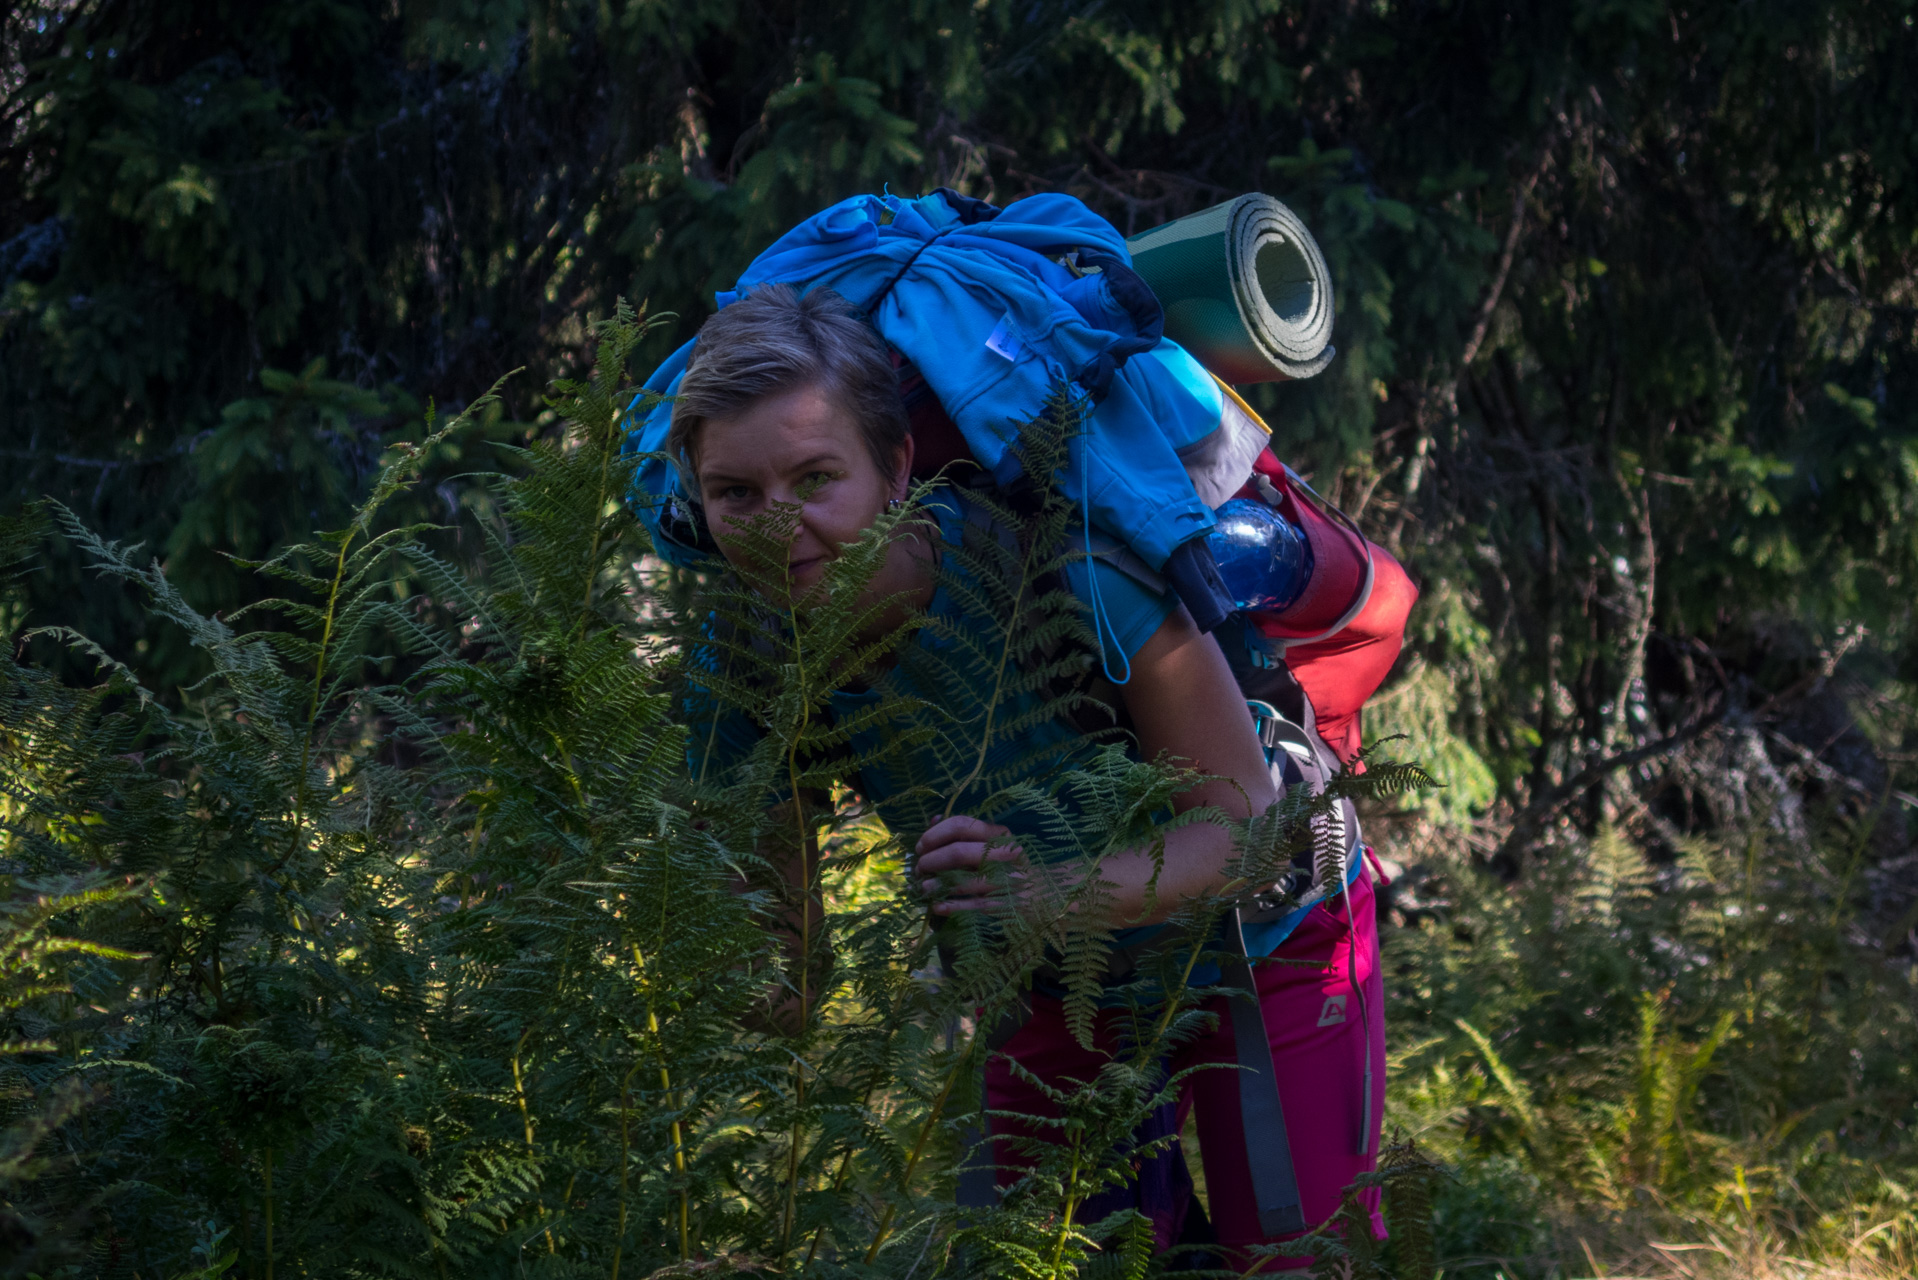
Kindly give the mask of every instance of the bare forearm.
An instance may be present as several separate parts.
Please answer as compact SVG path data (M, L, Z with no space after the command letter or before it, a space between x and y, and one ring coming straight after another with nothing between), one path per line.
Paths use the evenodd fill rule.
M1216 823L1205 822L1170 830L1164 837L1162 858L1155 859L1151 849L1143 847L1111 854L1099 864L1099 877L1108 886L1110 923L1121 928L1162 922L1188 903L1225 892L1234 886L1228 869L1236 856L1231 832Z
M1240 692L1216 641L1197 632L1181 609L1141 650L1124 697L1137 729L1143 757L1168 759L1196 770L1205 778L1173 800L1179 813L1207 806L1237 822L1265 810L1279 797ZM1146 848L1109 856L1101 866L1101 878L1115 885L1115 923L1157 924L1194 899L1215 895L1228 887L1227 869L1235 857L1232 832L1219 822L1201 822L1167 831L1160 865Z
M1238 855L1235 832L1256 807L1262 813L1278 796L1267 778L1254 775L1246 787L1231 779L1213 778L1178 797L1173 806L1182 813L1204 806L1218 816L1165 830L1159 849L1147 844L1109 854L1098 863L1098 874L1106 886L1100 911L1113 927L1160 923L1194 901L1234 890L1232 867ZM1044 915L1072 897L1090 870L1085 862L1032 866L1006 829L962 814L936 824L918 843L919 890L935 900L931 909L940 916L970 910L1004 910L1021 901ZM1035 894L1029 891L1041 885L1051 886Z

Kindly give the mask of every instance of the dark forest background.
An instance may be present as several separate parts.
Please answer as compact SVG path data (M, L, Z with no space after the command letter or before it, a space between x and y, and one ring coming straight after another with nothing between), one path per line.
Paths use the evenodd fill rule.
M1918 1083L1902 1054L1917 1007L1918 857L1911 845L1918 721L1918 5L1908 0L1580 0L1531 6L1482 0L911 0L872 5L804 0L287 0L19 0L0 22L0 507L54 497L106 537L143 543L195 609L229 614L264 589L236 564L345 523L390 450L519 368L473 431L436 449L403 514L446 524L445 550L463 553L493 449L555 432L547 386L591 367L594 328L622 298L677 315L634 358L642 368L685 338L752 256L795 220L848 193L949 187L997 202L1067 190L1131 232L1255 189L1284 199L1320 238L1338 287L1337 360L1319 379L1254 391L1284 455L1404 560L1423 590L1406 653L1367 730L1399 734L1446 788L1374 818L1400 878L1395 920L1453 950L1406 952L1401 1047L1429 1033L1479 1064L1480 1094L1403 1067L1426 1093L1396 1106L1499 1148L1494 1197L1534 1206L1574 1137L1546 1142L1516 1082L1560 1073L1575 982L1526 948L1561 927L1553 902L1656 899L1718 850L1761 848L1765 885L1826 931L1800 962L1826 1012L1857 996L1853 1021L1768 1032L1767 1052L1826 1035L1760 1119L1712 1120L1741 1141L1783 1142L1824 1090L1856 1102L1810 1126L1859 1169L1910 1157ZM7 628L74 626L175 703L206 668L183 634L56 537L8 607ZM1693 1059L1720 1006L1668 1007L1674 986L1625 963L1579 977L1623 999L1613 1046L1642 1069ZM1763 1171L1723 1156L1681 1194L1626 1160L1666 1203L1737 1205ZM1499 1032L1444 1001L1513 967L1538 971ZM76 681L93 667L43 636L20 650ZM1784 960L1757 946L1725 962L1723 991ZM1608 921L1617 953L1652 956L1655 928ZM1660 1130L1678 1133L1714 1052L1706 1049ZM1827 1213L1786 1231L1866 1232ZM1663 1026L1693 1027L1691 1049L1660 1048Z
M514 368L493 432L504 440L542 429L546 383L584 367L591 327L621 296L683 317L653 339L662 353L711 312L711 295L790 222L850 192L950 186L997 201L1066 189L1133 230L1256 188L1290 201L1322 240L1338 282L1340 359L1319 380L1260 392L1285 451L1412 565L1425 588L1414 652L1444 679L1468 805L1530 804L1600 754L1685 726L1723 695L1750 707L1835 660L1873 691L1918 674L1909 616L1918 547L1918 467L1912 411L1918 37L1899 3L1815 4L920 4L916 5L163 3L15 5L5 20L0 182L0 437L9 505L51 494L111 537L143 540L197 607L231 609L250 589L228 562L340 523L390 442L418 434L425 405L458 408ZM166 689L194 676L186 650L115 592L57 567L34 580L33 620L77 624ZM1880 796L1887 765L1831 708L1797 740ZM461 506L458 458L424 504L443 521ZM1709 817L1680 795L1658 806L1680 828Z

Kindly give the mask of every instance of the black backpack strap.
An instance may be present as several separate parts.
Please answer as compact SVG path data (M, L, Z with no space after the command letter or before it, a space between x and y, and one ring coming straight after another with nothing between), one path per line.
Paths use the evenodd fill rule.
M1225 954L1221 962L1223 984L1231 990L1229 1005L1235 1048L1242 1125L1250 1175L1262 1233L1268 1237L1305 1230L1301 1199L1263 1011L1244 941L1239 913L1235 910L1225 921Z

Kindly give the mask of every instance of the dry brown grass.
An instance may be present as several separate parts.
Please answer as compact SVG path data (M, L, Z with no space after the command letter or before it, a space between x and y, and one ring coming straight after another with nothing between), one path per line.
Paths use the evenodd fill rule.
M1733 1231L1680 1222L1667 1223L1670 1230L1634 1234L1630 1223L1588 1226L1587 1230L1568 1229L1561 1239L1557 1273L1567 1280L1911 1280L1918 1275L1918 1214L1905 1212L1863 1229L1848 1238L1831 1239L1815 1251L1787 1245L1778 1232L1766 1226Z

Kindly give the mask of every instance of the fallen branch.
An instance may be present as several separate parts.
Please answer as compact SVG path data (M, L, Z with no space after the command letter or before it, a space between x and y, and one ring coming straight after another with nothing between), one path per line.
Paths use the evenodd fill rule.
M1508 876L1517 876L1522 850L1574 799L1615 771L1676 750L1722 722L1731 710L1730 685L1720 668L1721 694L1717 708L1665 738L1608 756L1585 767L1569 779L1534 798L1520 813L1490 862ZM1832 676L1842 658L1861 642L1865 633L1861 628L1841 636L1837 644L1822 653L1819 665L1744 714L1741 718L1756 721L1811 693Z
M1729 701L1722 699L1716 709L1688 725L1661 739L1610 755L1586 766L1567 780L1533 799L1518 815L1511 830L1492 859L1494 865L1509 868L1512 874L1516 873L1522 851L1570 803L1613 772L1677 750L1723 721L1729 708Z

